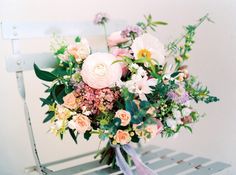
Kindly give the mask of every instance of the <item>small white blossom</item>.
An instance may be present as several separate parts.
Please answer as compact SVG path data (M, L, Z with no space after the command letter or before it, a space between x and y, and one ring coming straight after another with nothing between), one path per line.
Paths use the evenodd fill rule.
M138 95L141 100L143 101L147 101L146 95L144 94L148 94L152 93L151 85L152 86L156 86L157 82L157 80L153 78L150 79L146 76L143 77L137 74L134 74L130 80L126 82L125 83L125 87L127 87L129 91L130 92Z
M142 77L147 76L147 72L142 68L144 67L139 67L137 70L137 75Z
M87 115L85 116L89 116L91 113L91 111L88 111L85 105L84 107L83 105L82 110L82 114Z
M134 69L136 70L141 66L136 65L138 64L133 63L130 65L130 69Z
M55 128L58 130L62 128L63 124L63 120L57 120L55 123Z
M76 129L76 125L74 121L75 120L70 120L68 123L68 127L71 129Z
M174 119L170 118L167 118L166 120L167 126L171 128L172 130L176 130L177 124L177 123Z
M175 109L173 109L172 112L175 119L181 119L182 117L181 112L179 110Z
M183 108L182 111L182 115L185 116L189 116L191 113L192 112L190 108Z

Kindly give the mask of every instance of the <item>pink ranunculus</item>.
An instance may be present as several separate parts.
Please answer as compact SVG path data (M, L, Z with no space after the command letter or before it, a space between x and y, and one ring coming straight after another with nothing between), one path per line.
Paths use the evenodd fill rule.
M131 139L130 135L127 131L119 130L115 133L117 134L114 136L115 141L120 144L122 145L127 144L131 141Z
M129 112L125 110L118 110L115 115L115 117L122 119L121 120L121 126L126 126L130 123L131 119L131 116Z
M74 96L74 92L72 92L63 97L63 102L64 100L63 106L64 106L70 109L76 109L78 107L75 95Z
M128 38L125 38L121 36L121 31L117 31L119 32L115 32L110 35L107 39L108 46L111 47L117 46L118 44L123 43L128 41Z
M122 69L120 64L113 64L113 62L117 60L116 59L114 55L107 53L94 53L87 57L82 66L81 74L83 81L91 87L96 89L100 89L113 86L117 81L119 81L122 75Z
M117 60L122 60L124 56L132 57L131 56L130 51L127 49L123 49L116 47L112 50L112 53L115 57L116 55ZM121 63L122 71L122 75L125 76L127 74L128 70L128 68L126 64L121 62L120 65Z

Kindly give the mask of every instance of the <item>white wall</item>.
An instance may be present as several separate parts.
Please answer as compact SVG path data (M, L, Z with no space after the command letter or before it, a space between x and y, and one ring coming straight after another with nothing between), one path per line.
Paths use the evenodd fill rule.
M158 138L150 142L161 146L191 153L230 163L233 167L220 174L225 175L232 175L236 174L236 156L235 152L236 144L236 122L235 101L236 95L235 91L236 81L235 75L236 51L236 0L183 0L123 0L116 1L106 0L101 0L97 1L93 0L69 0L65 1L55 0L42 0L38 1L32 0L0 0L0 20L41 21L60 21L91 20L96 12L103 11L109 13L112 18L116 18L127 19L130 23L143 17L141 15L151 13L157 19L168 21L169 25L160 29L158 36L163 42L167 42L176 37L182 30L182 26L193 22L200 17L209 12L211 17L215 22L215 24L205 24L199 29L191 60L189 62L191 72L195 74L211 89L212 93L220 97L221 101L217 103L206 106L200 105L199 109L203 112L207 112L207 116L194 126L194 133L182 132L177 139L164 139ZM23 114L22 105L16 86L15 75L7 73L4 66L4 57L10 54L10 42L0 39L0 78L1 82L0 87L0 109L1 113L0 120L0 175L16 175L23 174L23 168L33 164L33 159L31 154L25 122ZM47 133L48 126L42 124L43 114L44 110L40 108L40 103L38 99L43 93L43 88L39 80L34 75L32 71L25 73L25 80L27 87L29 104L36 136L41 156L44 161L48 161L73 155L92 150L97 148L98 144L97 140L93 139L89 142L81 140L78 145L73 144L69 137L63 142L51 135ZM23 48L24 52L30 52L43 50L47 50L48 46L48 41L42 40L35 42L27 40Z

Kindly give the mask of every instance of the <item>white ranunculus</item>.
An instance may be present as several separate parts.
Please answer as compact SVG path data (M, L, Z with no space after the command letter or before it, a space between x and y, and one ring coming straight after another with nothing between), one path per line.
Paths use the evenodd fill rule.
M146 33L138 37L134 40L132 45L131 48L134 54L135 59L138 59L146 56L147 57L151 57L151 59L156 60L154 61L153 62L155 65L155 61L156 61L161 65L163 65L165 62L165 51L164 46L157 38L150 34Z
M113 62L117 60L116 57L111 54L107 53L95 53L90 55L85 59L85 60L82 66L81 75L83 79L83 81L91 87L96 89L100 89L114 85L117 81L119 81L122 75L122 68L120 64L116 63L112 64Z

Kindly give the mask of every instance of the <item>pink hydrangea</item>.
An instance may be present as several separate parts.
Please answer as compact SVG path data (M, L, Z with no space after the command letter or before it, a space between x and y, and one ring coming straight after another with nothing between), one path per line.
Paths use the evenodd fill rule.
M115 102L119 97L119 91L116 91L109 88L97 89L92 88L86 84L85 83L81 83L76 86L77 99L78 103L78 107L81 109L85 106L87 110L91 111L94 115L95 114L101 111L105 111L110 110L112 109Z

